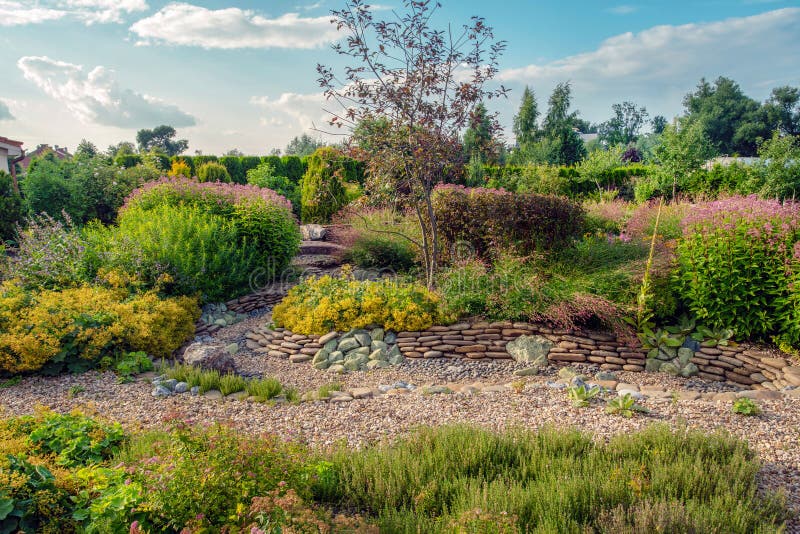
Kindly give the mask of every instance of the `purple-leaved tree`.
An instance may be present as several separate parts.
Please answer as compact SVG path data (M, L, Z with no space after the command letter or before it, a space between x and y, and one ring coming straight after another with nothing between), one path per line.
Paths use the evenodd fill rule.
M433 286L440 253L436 218L431 201L434 186L463 169L463 152L459 138L477 104L485 100L507 95L505 87L487 88L485 84L497 74L499 58L505 48L505 42L495 40L492 29L478 16L459 28L433 29L431 20L441 4L427 0L404 0L404 13L392 11L391 20L376 20L370 6L362 0L347 0L344 8L332 12L332 22L346 37L332 48L347 59L347 64L340 73L330 66L318 65L319 82L328 100L341 106L342 112L331 112L330 125L352 131L362 124L361 132L369 132L367 156L371 188L392 192L400 202L415 213L421 232L421 240L410 240L422 250L428 287ZM376 124L380 127L363 128L363 124Z

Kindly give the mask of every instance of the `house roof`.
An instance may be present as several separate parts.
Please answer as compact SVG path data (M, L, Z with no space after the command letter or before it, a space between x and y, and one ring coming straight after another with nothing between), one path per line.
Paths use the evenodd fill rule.
M24 142L12 140L8 138L1 136L0 137L0 143L15 146L19 148L21 148Z

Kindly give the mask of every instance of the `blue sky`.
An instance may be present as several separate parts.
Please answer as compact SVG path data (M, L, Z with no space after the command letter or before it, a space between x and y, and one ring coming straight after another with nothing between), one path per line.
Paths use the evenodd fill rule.
M314 65L338 61L328 46L338 37L327 21L329 10L340 6L342 0L313 0L258 2L162 2L154 0L0 0L0 43L5 59L0 88L0 135L24 141L29 149L42 142L73 147L84 137L103 148L112 143L134 139L136 129L172 123L190 143L190 152L219 153L236 147L246 153L264 154L274 147L283 148L289 139L325 122ZM555 2L444 0L437 22L458 24L480 14L509 45L501 63L500 81L512 89L508 100L494 104L510 137L510 125L524 85L533 86L542 110L555 83L571 81L574 105L588 121L599 122L609 117L612 103L630 99L651 112L671 117L681 112L681 99L703 76L712 79L724 74L738 81L748 95L763 101L775 85L800 85L800 0L658 1L625 3L589 1ZM378 0L378 16L389 15L387 8L402 6L398 0Z

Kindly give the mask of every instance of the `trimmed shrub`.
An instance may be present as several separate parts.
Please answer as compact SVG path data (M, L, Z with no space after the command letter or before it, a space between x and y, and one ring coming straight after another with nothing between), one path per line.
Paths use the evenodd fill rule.
M283 156L281 159L285 174L290 181L299 184L306 171L306 167L300 157L291 155L289 156Z
M166 357L194 334L194 323L200 315L196 300L188 297L161 299L154 291L131 296L127 288L90 286L61 290L46 290L38 293L25 291L20 284L9 281L0 286L0 372L15 373L37 371L54 374L64 370L81 371L96 365L101 358L131 351L144 351L157 357Z
M309 157L308 168L301 182L301 218L304 223L325 223L330 222L331 216L340 210L346 203L346 191L342 183L346 175L345 156L339 151L331 147L323 147L318 149Z
M415 267L415 255L410 243L404 240L393 239L378 235L361 235L356 240L352 247L345 255L344 260L364 269L374 269L389 270L397 272L407 271Z
M194 168L196 172L199 167L206 163L214 162L218 162L218 157L214 155L198 155L192 157L193 163ZM185 157L184 155L180 157Z
M241 158L237 156L224 156L219 159L219 163L225 167L233 183L244 184L246 183L246 176L241 163Z
M465 188L461 186L446 185L437 187L432 198L440 234L448 251L464 242L469 243L480 258L490 258L505 249L512 249L524 255L539 250L557 250L567 245L583 231L584 213L580 205L563 198L530 194L514 194L502 190Z
M124 168L131 168L142 164L143 162L142 156L138 154L119 154L113 158L113 165Z
M226 168L221 164L213 162L201 164L197 169L197 177L200 182L218 182L231 183L231 177Z
M162 179L145 185L130 196L119 217L119 227L107 230L97 229L99 236L92 248L99 249L96 265L113 265L130 273L146 272L151 283L162 273L147 269L148 264L174 273L181 292L191 292L194 286L208 299L219 298L225 300L249 291L248 277L255 274L265 281L281 273L298 250L300 235L288 201L273 191L252 186L217 183L201 183L184 179ZM216 275L208 274L210 268Z
M395 331L410 331L423 330L443 320L439 310L438 297L419 284L402 283L396 280L360 281L344 278L333 278L327 275L320 278L309 278L292 288L282 302L274 307L273 318L276 325L285 327L296 333L307 334L323 334L333 330L342 331L376 325Z
M173 165L177 162L183 163L185 165L189 168L189 172L188 176L184 175L188 178L195 176L195 167L193 159L191 156L172 156L170 160L171 164Z
M714 329L731 328L739 338L767 339L775 335L782 341L797 345L800 341L800 294L797 289L800 278L800 204L751 197L738 197L712 202L695 207L684 220L684 236L677 244L678 269L675 279L677 291L701 323Z
M257 156L242 156L241 161L242 169L246 177L248 172L249 171L257 167L261 162L261 158Z
M182 159L179 159L172 161L171 168L167 175L171 177L177 177L192 178L193 176L191 167Z
M16 226L22 223L23 211L23 203L20 194L14 190L11 176L7 173L0 171L0 243L7 241L12 241L16 239Z
M267 164L271 165L273 169L275 174L281 176L286 176L286 168L281 157L276 155L270 155L268 156L263 156L260 160L260 164Z

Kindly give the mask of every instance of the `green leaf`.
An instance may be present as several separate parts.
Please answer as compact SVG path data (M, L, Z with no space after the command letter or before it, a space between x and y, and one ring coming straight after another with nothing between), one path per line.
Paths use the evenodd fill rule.
M0 521L3 520L13 511L14 507L15 500L9 497L0 499Z

